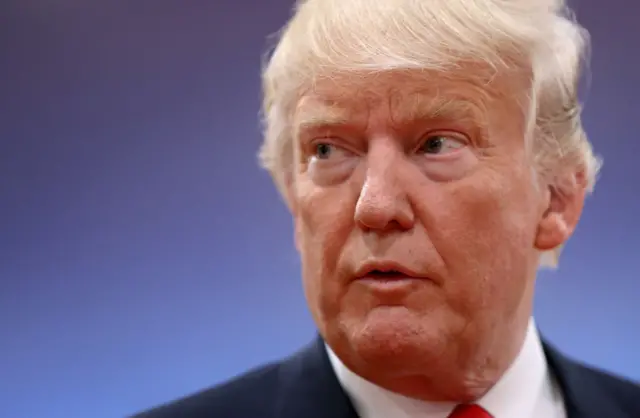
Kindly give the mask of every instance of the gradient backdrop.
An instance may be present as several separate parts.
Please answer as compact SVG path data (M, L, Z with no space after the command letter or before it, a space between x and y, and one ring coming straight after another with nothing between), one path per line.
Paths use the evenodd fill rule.
M259 363L285 355L311 339L315 332L302 296L290 220L267 175L257 168L255 154L259 145L259 69L266 36L279 28L288 17L292 0L158 0L82 2L78 0L4 0L0 12L0 418L117 418L218 382ZM576 4L578 17L593 33L593 78L585 115L586 127L605 162L603 174L558 272L541 274L536 308L539 325L547 337L575 357L640 380L640 281L638 264L640 195L639 84L640 3L629 0L583 0Z

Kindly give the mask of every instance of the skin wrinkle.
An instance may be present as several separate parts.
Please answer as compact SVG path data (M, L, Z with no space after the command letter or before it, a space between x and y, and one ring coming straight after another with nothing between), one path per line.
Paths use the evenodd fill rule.
M378 100L387 100L399 108L392 107L393 119L399 126L404 123L397 118L404 116L411 120L419 120L425 118L437 118L440 112L452 120L456 119L461 122L468 121L482 121L477 116L483 112L482 104L498 98L501 89L496 89L494 83L495 73L482 66L467 63L460 66L473 76L461 77L459 72L454 74L430 71L412 72L404 71L381 74L359 73L332 77L328 76L321 77L311 84L324 83L334 99L327 101L333 104L343 102L349 91L344 85L351 85L352 94L359 98L360 103L372 103ZM451 92L441 92L427 87L417 90L409 95L396 85L390 87L388 92L378 92L370 86L384 84L386 79L393 77L403 79L398 81L399 86L404 81L415 77L420 73L426 83L430 74L450 80L474 90L482 100L472 104L467 97L457 97ZM300 130L311 129L315 126L354 123L353 118L333 106L327 106L327 115L319 115L316 111L312 120L301 122L300 108L303 101L299 101L293 116L294 138L299 137ZM528 83L527 72L513 72L509 82L514 90L522 83ZM303 97L308 98L314 95L314 90L307 90ZM415 106L415 110L405 109L410 102ZM483 123L478 128L487 128ZM354 84L354 77L360 82ZM361 81L368 80L370 85ZM504 85L502 90L509 90ZM426 95L431 100L425 100Z

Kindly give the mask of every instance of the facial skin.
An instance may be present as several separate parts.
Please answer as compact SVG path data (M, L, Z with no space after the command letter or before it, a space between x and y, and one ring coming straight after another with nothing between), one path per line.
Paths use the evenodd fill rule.
M435 401L467 401L479 398L497 381L519 352L530 316L539 251L553 248L567 240L578 220L585 194L581 181L576 181L575 193L560 197L537 179L525 148L523 103L526 83L513 77L495 77L491 85L476 85L466 79L427 72L350 77L321 81L299 101L294 117L295 163L289 186L289 202L294 217L296 244L301 256L306 299L322 336L336 354L355 373L383 387L411 397ZM370 262L405 270L413 277L392 283L360 279L358 274Z

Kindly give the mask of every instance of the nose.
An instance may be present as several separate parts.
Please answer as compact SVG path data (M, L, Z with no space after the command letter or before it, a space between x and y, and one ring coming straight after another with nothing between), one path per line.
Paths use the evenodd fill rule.
M368 230L386 231L395 229L406 230L413 228L415 216L406 191L407 184L401 180L399 175L403 164L408 164L402 151L383 146L377 147L371 145L367 157L367 169L365 178L355 209L355 220L358 225Z

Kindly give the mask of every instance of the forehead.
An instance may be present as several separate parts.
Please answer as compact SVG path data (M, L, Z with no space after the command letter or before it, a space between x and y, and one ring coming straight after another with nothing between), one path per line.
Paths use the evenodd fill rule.
M517 91L526 92L525 86L520 82L518 87L512 78L502 77L465 76L465 73L455 75L439 72L412 72L359 75L343 75L320 80L299 99L294 113L293 124L297 130L310 125L352 123L359 117L366 118L373 112L383 112L391 119L399 123L427 117L460 118L481 118L492 107L499 107L511 104L519 104Z

